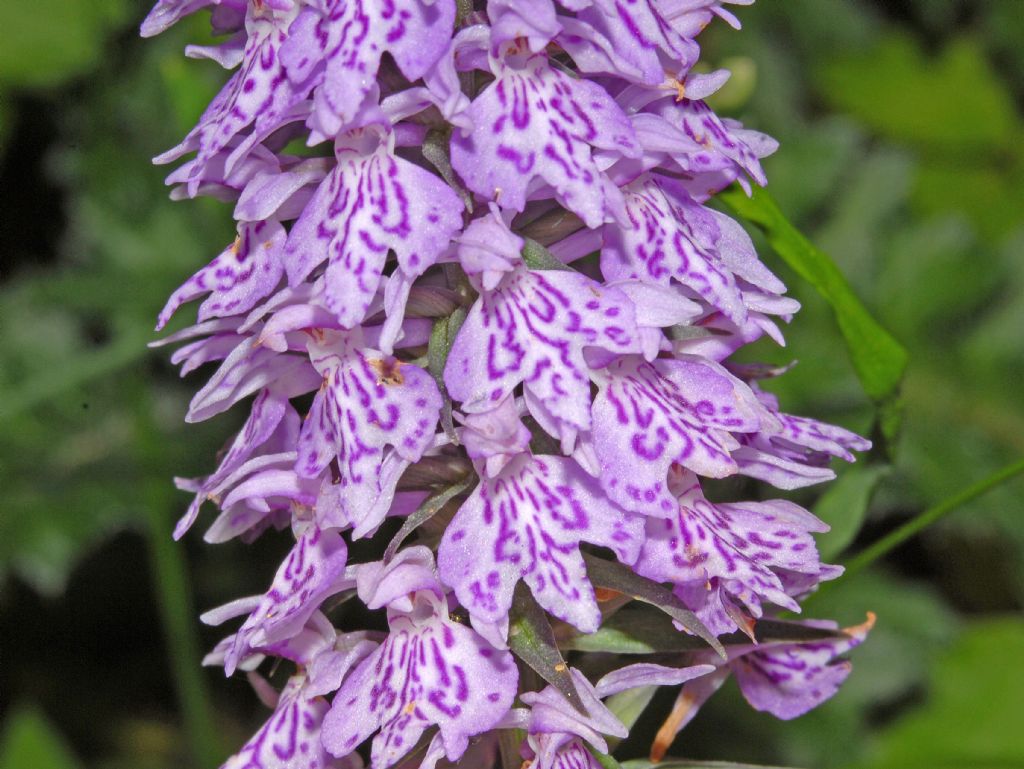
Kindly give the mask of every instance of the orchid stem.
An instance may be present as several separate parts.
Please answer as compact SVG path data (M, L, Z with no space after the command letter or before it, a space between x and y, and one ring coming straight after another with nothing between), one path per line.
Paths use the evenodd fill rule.
M949 513L983 495L998 486L1024 472L1024 457L997 471L948 498L925 510L915 517L897 528L856 555L845 566L844 578L853 576L913 537ZM822 595L829 592L834 583L825 583L804 604L815 601Z

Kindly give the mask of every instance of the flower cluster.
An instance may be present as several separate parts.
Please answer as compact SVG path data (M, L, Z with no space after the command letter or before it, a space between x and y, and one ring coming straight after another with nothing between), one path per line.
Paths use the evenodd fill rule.
M836 657L865 637L868 625L843 633L826 623L771 620L840 569L820 563L812 535L826 527L788 500L718 503L705 497L699 479L746 475L787 490L829 479L828 461L869 445L848 431L784 413L756 381L772 372L730 361L735 350L765 335L783 343L777 323L798 310L740 226L705 203L728 184L766 183L759 160L777 147L771 138L716 116L703 100L726 81L728 72L698 73L696 35L715 15L736 24L720 0L160 0L141 28L153 36L189 13L206 9L222 44L186 50L236 71L193 129L160 163L193 155L168 177L175 198L208 195L233 203L238 237L174 293L158 319L161 329L182 304L202 297L196 323L163 342L186 342L172 357L185 373L212 361L219 366L191 403L188 421L204 420L248 399L249 417L211 475L177 482L196 496L174 533L183 536L208 500L219 509L206 540L253 539L271 528L290 530L296 542L266 592L207 613L205 622L245 619L206 659L229 673L245 670L274 713L227 768L430 767L443 760L493 766L502 734L522 735L516 749L538 769L589 767L627 730L604 701L624 689L682 684L679 701L659 735L657 754L731 672L753 707L790 719L829 698L849 672ZM611 641L661 620L656 661L623 663ZM336 628L332 619L350 598L382 614L379 630ZM267 657L294 663L294 673L279 690L255 672ZM350 563L347 549L359 538L380 544L378 561Z

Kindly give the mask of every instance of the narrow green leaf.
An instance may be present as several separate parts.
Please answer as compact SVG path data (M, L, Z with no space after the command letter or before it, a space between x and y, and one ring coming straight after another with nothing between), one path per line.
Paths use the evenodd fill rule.
M506 729L500 731L498 736L501 765L502 769L521 769L523 761L520 751L522 744L526 737L526 732L521 729Z
M895 398L907 363L907 352L871 315L853 292L846 279L831 259L807 240L786 218L768 192L756 186L750 198L736 186L717 196L737 215L761 228L771 246L787 264L820 293L832 307L858 377L866 393L874 400L881 403Z
M459 307L449 315L438 319L433 325L428 345L427 359L428 369L435 379L443 399L441 418L442 428L455 445L458 445L452 415L452 402L445 385L443 376L446 363L458 332L465 320L467 314L465 308Z
M568 667L556 644L553 632L544 610L537 604L525 584L520 582L515 589L509 631L509 646L512 652L549 683L556 687L579 712L586 714Z
M618 591L635 599L654 606L663 611L692 633L703 639L722 656L725 657L724 649L719 641L670 589L637 574L627 567L617 562L605 560L589 554L584 554L589 578L595 586Z
M1002 484L1024 473L1024 459L1020 459L924 511L861 552L846 564L846 577L855 574L940 519L945 515Z
M588 743L584 743L587 749L594 758L603 769L623 769L622 765L616 759L609 755L602 753Z
M699 651L708 648L702 639L675 630L669 617L662 612L644 607L626 608L605 621L594 634L574 633L561 641L560 646L564 651L603 652L621 654L643 654ZM783 621L765 619L755 622L754 635L759 644L765 645L812 641L835 638L839 631L826 630ZM751 639L743 633L731 633L716 639L724 647L750 645Z
M530 238L525 238L522 252L523 260L531 270L554 270L573 271L570 267L553 255L545 246Z
M443 373L449 354L459 330L466 319L466 310L460 307L449 316L439 319L434 323L428 345L428 368L439 384L443 387Z
M425 159L433 165L447 184L458 193L468 211L473 212L473 204L472 197L464 187L461 180L455 173L451 163L450 152L451 128L439 129L435 128L427 132L421 150Z
M402 526L392 539L385 551L383 560L386 564L393 558L398 549L407 537L417 528L436 514L451 500L470 486L473 480L470 476L464 480L449 486L429 497L411 514L406 518Z
M830 531L818 537L817 545L822 561L829 561L838 555L854 540L864 521L872 495L879 482L891 469L886 465L855 465L841 475L818 500L813 509L814 513L830 526Z
M605 703L608 708L623 724L627 729L631 729L647 707L660 687L651 685L637 687L620 692L608 698Z

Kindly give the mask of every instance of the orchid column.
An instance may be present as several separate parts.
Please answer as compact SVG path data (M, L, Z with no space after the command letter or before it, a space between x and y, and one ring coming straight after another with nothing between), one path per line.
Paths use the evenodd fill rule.
M729 184L766 183L758 160L777 148L772 139L715 115L702 100L725 82L728 72L695 73L697 33L716 15L735 25L736 19L715 0L490 0L161 0L143 24L143 35L155 35L186 14L206 8L221 45L186 51L237 70L187 138L158 161L195 154L169 177L176 198L207 194L233 203L238 237L174 293L160 317L159 329L183 303L202 297L196 324L171 336L183 374L214 360L219 366L191 403L188 421L206 419L245 401L250 415L211 476L177 482L196 497L174 533L183 537L207 500L221 511L206 532L207 541L252 540L272 528L290 531L296 543L267 591L203 615L209 623L245 618L206 660L247 674L274 714L228 767L431 767L443 759L474 767L495 766L509 745L538 769L593 766L628 729L602 701L626 688L683 685L652 751L656 757L731 672L754 707L791 719L830 697L850 670L834 658L864 638L868 625L843 633L827 622L787 623L770 619L840 571L819 562L812 535L825 526L787 500L717 503L704 497L699 479L746 475L787 490L832 478L829 462L869 443L841 429L784 413L755 380L774 372L729 361L736 349L765 335L784 343L777 324L798 310L738 224L704 203ZM383 613L389 633L333 625L347 599ZM295 671L279 690L260 675L267 657L288 660ZM380 561L349 563L347 544L364 537L379 545ZM621 646L622 635L640 626L661 628L642 645ZM659 652L654 662L587 652L639 652Z

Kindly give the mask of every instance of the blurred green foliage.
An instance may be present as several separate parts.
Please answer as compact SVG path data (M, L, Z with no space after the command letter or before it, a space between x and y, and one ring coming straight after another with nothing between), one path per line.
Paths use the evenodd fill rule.
M1023 353L1024 305L1024 17L1018 0L766 0L737 12L745 26L739 33L713 23L702 45L708 64L733 68L734 79L716 98L716 107L781 140L781 150L766 162L771 197L809 240L835 260L857 297L910 354L902 391L903 421L892 459L879 455L848 469L826 492L796 495L835 527L822 541L822 551L835 560L1024 453ZM233 237L227 207L208 202L170 203L148 158L179 140L224 78L215 65L182 58L184 43L208 40L200 18L152 42L133 39L144 4L125 0L42 0L0 6L0 159L6 183L40 124L55 132L31 181L53 190L53 206L37 213L58 233L56 253L21 237L7 224L0 300L0 487L6 492L0 522L0 616L16 584L58 597L80 561L124 527L166 526L185 507L169 476L203 473L234 424L227 418L188 428L181 421L194 381L179 383L165 361L167 351L147 352L154 318L168 293ZM834 701L796 721L784 724L750 710L729 687L683 732L674 754L812 767L1021 766L1024 752L1013 716L1024 712L1020 621L978 616L1024 608L1024 520L1019 479L970 504L877 568L843 581L809 608L814 615L856 624L870 608L879 618L868 643L854 653L855 671ZM787 331L788 348L758 345L751 358L799 365L768 385L790 410L870 431L876 413L844 348L832 307L762 242L762 253L805 307ZM186 766L179 747L181 716L138 712L125 701L121 723L95 725L110 732L84 763L93 767ZM5 705L0 767L78 767L61 734L81 734L80 725L53 724L38 709ZM196 572L199 593L227 597L253 583L249 572L227 557ZM223 711L217 721L240 740L251 726L248 714ZM81 719L88 719L90 692L71 681L60 696L80 701ZM5 632L16 634L19 618L6 617Z

